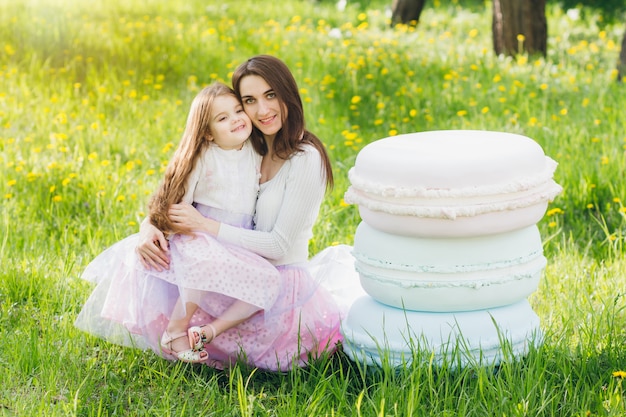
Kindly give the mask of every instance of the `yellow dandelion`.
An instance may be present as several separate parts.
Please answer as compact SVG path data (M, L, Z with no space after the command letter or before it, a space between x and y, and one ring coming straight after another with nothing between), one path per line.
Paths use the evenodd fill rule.
M124 195L119 195L116 199L117 202L122 202L126 200L124 199L126 199Z
M552 216L556 214L562 214L565 212L560 208L554 208L549 210L548 210L546 214L548 216Z
M622 200L618 197L614 197L612 201L615 203L620 203L621 201Z
M165 153L169 152L173 147L175 145L171 142L169 142L162 148L162 152Z
M7 183L7 186L10 187L14 186L17 182L14 178L13 180L9 180Z
M594 205L590 203L589 203L586 205L587 209L591 209L594 208Z
M551 228L555 228L557 225L558 224L554 221L550 222L549 222L548 226Z
M13 198L13 195L10 193L6 193L8 194L4 194L4 198L7 199L9 199Z
M356 104L360 102L361 101L361 97L359 96L353 96L351 100L352 105L353 104Z
M55 195L52 199L53 202L60 202L62 201L62 197L59 195Z
M104 167L108 166L112 163L111 162L110 160L105 160L101 161L100 165Z
M525 36L522 34L518 34L517 37L518 42L524 42L525 40Z
M467 111L465 110L460 110L458 111L457 112L457 116L461 117L465 117L463 116L467 115Z
M489 107L486 106L482 108L481 111L482 114L485 114L489 112Z
M604 155L601 159L601 163L602 165L606 165L609 164L609 158L605 156Z
M391 129L388 133L389 136L394 136L398 134L398 131L395 129Z

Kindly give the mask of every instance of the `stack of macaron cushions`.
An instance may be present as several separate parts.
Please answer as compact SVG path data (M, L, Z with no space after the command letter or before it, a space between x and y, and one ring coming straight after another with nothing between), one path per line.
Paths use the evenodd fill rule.
M541 343L540 321L528 301L528 296L536 290L546 264L541 237L537 225L544 215L548 205L562 190L552 179L557 163L546 155L538 143L525 136L501 132L466 130L449 130L412 133L373 141L360 151L349 173L350 186L345 195L345 202L357 205L362 219L355 232L353 253L361 284L366 293L352 304L341 330L344 337L344 349L353 360L381 364L386 360L397 366L415 357L415 349L428 350L439 361L488 364L499 362L505 354L503 343L507 345L507 355L524 355L531 344Z

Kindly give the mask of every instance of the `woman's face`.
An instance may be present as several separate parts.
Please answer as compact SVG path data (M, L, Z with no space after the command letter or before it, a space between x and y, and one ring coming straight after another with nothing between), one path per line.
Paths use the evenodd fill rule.
M283 113L286 118L287 114L282 102L263 77L255 75L247 75L240 80L239 88L244 109L254 125L261 131L266 139L273 138L282 127Z

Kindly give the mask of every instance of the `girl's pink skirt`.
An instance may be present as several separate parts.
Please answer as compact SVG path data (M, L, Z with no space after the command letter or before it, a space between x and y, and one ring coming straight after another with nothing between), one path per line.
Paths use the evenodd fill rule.
M223 333L206 346L210 358L207 365L222 369L239 360L258 368L283 371L295 366L304 366L309 358L315 358L323 352L332 352L341 340L340 323L352 300L362 294L347 246L332 247L316 258L314 263L274 267L262 258L238 247L219 242L210 235L199 234L194 238L184 236L176 237L170 241L171 262L169 271L158 272L144 269L135 252L139 235L135 234L115 244L93 260L83 273L83 278L97 284L76 320L77 327L113 343L152 350L159 355L172 360L176 358L162 352L160 345L161 337L170 319L178 298L198 304L200 308L193 317L190 325L201 325L212 321L238 299L255 306L258 310L251 318L234 328Z

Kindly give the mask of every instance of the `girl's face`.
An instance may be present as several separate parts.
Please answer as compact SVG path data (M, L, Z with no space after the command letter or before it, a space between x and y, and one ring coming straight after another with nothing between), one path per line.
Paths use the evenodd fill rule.
M241 79L239 87L242 101L245 111L251 119L253 124L261 131L266 139L272 139L282 127L283 113L286 118L288 112L284 107L282 102L263 77L255 75L247 75Z
M240 149L245 141L250 137L252 128L251 122L238 99L232 95L229 94L216 97L211 107L210 129L211 133L209 140L212 141L221 148L226 150L235 149Z

